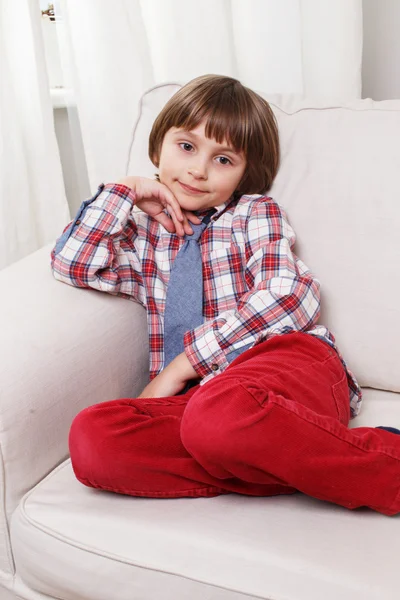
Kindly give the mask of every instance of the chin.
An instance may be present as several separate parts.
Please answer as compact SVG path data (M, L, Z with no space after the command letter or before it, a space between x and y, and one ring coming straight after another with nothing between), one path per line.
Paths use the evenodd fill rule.
M183 193L178 192L174 189L174 195L178 202L181 207L186 209L187 210L191 210L191 207L196 206L194 207L201 206L202 203L200 199L193 196L188 196Z
M202 210L207 207L202 204L202 203L185 199L181 200L181 198L177 198L177 200L181 208L185 210L190 211Z

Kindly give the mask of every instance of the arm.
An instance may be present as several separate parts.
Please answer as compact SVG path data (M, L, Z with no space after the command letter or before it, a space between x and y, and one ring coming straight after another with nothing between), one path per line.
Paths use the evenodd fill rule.
M226 311L184 335L185 353L198 376L207 380L223 372L234 359L257 342L267 339L270 334L283 333L291 330L302 331L307 330L317 322L320 309L319 283L304 264L292 251L295 241L295 234L287 221L285 212L271 199L260 198L255 201L242 233L246 256L246 276L250 289L240 299L235 309Z
M182 211L178 202L167 186L157 181L137 176L127 176L117 183L101 184L93 198L83 202L73 222L68 225L58 240L51 254L53 274L56 279L77 287L88 287L127 297L134 297L146 307L146 298L141 271L141 261L135 244L136 238L140 237L142 242L149 242L148 235L157 231L159 223L168 233L176 233L179 237L192 232L189 221L197 224L201 220L190 211ZM131 212L134 206L139 207L140 221L136 224Z
M54 277L58 280L76 287L88 287L102 291L137 298L143 305L145 301L143 290L140 261L133 245L138 234L136 224L131 214L136 198L135 192L127 185L110 183L100 185L94 197L83 202L74 220L67 227L56 243L51 254L51 265Z
M186 352L182 352L171 361L168 366L159 373L144 389L138 398L144 398L165 397L174 396L181 392L189 380L197 378L197 374L190 363L185 353Z

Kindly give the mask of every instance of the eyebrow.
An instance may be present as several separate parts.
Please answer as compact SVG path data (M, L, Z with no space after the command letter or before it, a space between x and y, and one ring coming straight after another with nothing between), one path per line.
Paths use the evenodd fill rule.
M218 147L219 152L229 152L235 155L236 156L240 157L240 153L236 152L233 148L226 146L222 146L224 147ZM183 129L180 130L176 132L175 131L175 135L180 135L185 134L193 137L198 139L200 136L190 131Z

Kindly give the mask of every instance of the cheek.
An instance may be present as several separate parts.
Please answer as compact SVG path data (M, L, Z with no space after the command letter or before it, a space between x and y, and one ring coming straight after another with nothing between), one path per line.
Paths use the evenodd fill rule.
M163 155L165 156L162 156L159 167L161 172L169 172L170 170L171 165L171 161L168 155Z
M224 176L224 180L223 184L226 189L232 189L232 190L236 189L236 188L240 181L242 176L240 172L237 171L233 173L228 174L230 175L225 177Z
M161 166L169 170L175 168L178 163L179 157L180 159L179 155L176 150L172 148L167 151L162 157Z
M243 168L236 172L236 173L234 181L234 188L237 189L241 181L243 180L245 169L244 170Z

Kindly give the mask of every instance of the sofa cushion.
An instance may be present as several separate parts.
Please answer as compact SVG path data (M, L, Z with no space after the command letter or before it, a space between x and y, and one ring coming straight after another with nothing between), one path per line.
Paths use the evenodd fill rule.
M269 101L278 120L282 150L281 168L270 193L286 210L297 235L296 252L316 275L322 286L322 311L320 322L331 329L345 358L361 385L400 392L400 373L396 358L397 341L400 337L400 278L397 273L400 254L400 206L397 187L400 168L400 100L374 101L367 99L335 104L288 95L268 95L258 92ZM134 127L127 173L152 177L157 170L147 156L148 137L153 121L168 99L182 86L178 83L154 86L142 96L139 115Z
M65 599L128 600L132 598L174 600L236 600L254 597L281 600L364 600L380 598L390 600L398 597L398 541L400 533L400 521L365 508L351 510L298 493L290 496L252 497L233 494L209 498L156 499L125 496L84 487L76 480L68 459L24 497L12 518L11 535L17 571L24 582L34 590L49 596ZM350 427L385 425L400 426L400 402L397 394L365 389L365 407L361 415L351 422Z

